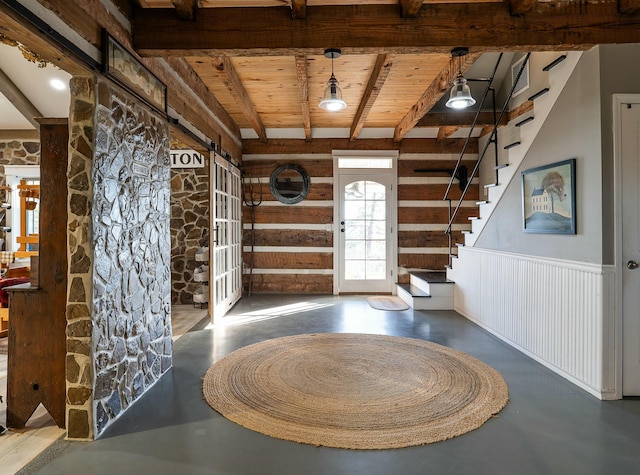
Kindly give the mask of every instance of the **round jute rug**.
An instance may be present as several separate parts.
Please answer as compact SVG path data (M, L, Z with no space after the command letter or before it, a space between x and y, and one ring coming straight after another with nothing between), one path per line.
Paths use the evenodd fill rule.
M239 349L212 365L205 375L203 385L204 396L209 405L225 417L247 428L273 437L312 445L354 449L387 449L427 444L455 437L477 428L504 407L508 400L508 388L501 375L494 369L465 353L422 340L369 334L331 334L308 334L272 339Z

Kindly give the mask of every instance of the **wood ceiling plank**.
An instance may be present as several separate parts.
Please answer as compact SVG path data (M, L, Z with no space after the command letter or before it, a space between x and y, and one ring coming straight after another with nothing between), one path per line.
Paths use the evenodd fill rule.
M602 3L589 3L588 8L573 2L555 4L543 3L523 17L511 17L507 3L425 4L416 18L402 19L397 13L397 5L357 5L308 7L305 22L291 22L289 8L261 8L258 15L252 8L204 8L199 10L198 18L186 30L172 9L137 9L133 22L135 49L145 55L267 55L294 55L301 52L311 55L321 55L326 47L338 45L344 54L365 53L444 53L461 44L474 50L546 50L553 51L588 48L595 44L640 43L640 18L634 15L618 15L617 1L609 0Z
M209 57L188 57L184 59L206 86L212 95L233 120L239 128L251 128L251 125L242 112L239 106L227 88L220 79L218 75L211 66Z
M306 140L308 141L312 139L311 132L311 124L309 106L308 79L307 57L303 54L299 55L296 55L295 62L296 60L296 69L298 81L298 88L299 92L301 109L303 126Z
M380 92L388 76L393 64L394 55L390 54L381 54L377 56L376 61L355 116L350 131L350 140L353 141L357 139L364 125L368 115Z
M375 64L376 55L347 55L343 54L338 58L334 60L334 72L342 92L343 99L347 104L347 108L339 112L330 112L317 107L321 100L331 74L331 60L322 55L314 56L308 56L308 68L311 123L317 128L321 127L342 128L349 130L354 120L358 105L366 87L370 72Z
M479 53L471 53L461 57L452 57L448 63L443 69L438 76L434 79L418 101L409 111L397 125L394 132L394 141L401 141L404 137L433 106L437 103L440 98L451 86L454 79L460 70L464 74L467 70L480 55Z
M451 55L447 54L395 55L393 66L381 91L367 118L366 127L394 128L411 108L420 98L425 88L441 71L449 62Z
M183 20L194 20L198 6L198 0L172 0L172 2L179 18Z
M226 56L220 56L211 60L214 68L219 74L221 79L232 95L236 100L245 115L258 135L259 139L265 143L267 139L265 127L256 110L254 105L246 91L231 62L230 58Z
M231 59L232 63L248 94L253 100L257 111L266 128L300 128L303 121L300 104L300 97L298 91L298 79L295 58L290 56L278 57L269 56L252 58L240 57Z
M185 86L192 90L195 95L204 103L206 107L215 117L214 121L218 121L223 129L227 130L230 136L235 137L240 137L240 131L237 124L211 92L197 73L184 58L174 58L172 57L165 60L168 65L179 78L184 82ZM181 87L177 83L173 88Z

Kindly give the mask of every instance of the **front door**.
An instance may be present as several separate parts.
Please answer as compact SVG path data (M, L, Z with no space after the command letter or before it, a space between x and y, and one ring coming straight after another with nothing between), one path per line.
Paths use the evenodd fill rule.
M640 103L633 103L620 106L620 121L621 189L621 220L620 224L622 237L622 338L623 349L622 388L623 396L640 396L640 229Z
M394 263L396 250L395 235L395 204L393 184L394 178L392 169L376 170L339 170L339 215L336 230L336 242L338 246L338 293L393 293L396 276Z

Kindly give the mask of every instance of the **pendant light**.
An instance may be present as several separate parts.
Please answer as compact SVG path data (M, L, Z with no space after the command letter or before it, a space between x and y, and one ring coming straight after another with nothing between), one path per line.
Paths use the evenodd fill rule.
M324 92L323 98L319 104L319 107L330 112L340 111L346 108L347 106L346 102L342 99L342 93L334 74L333 67L333 59L341 56L341 49L325 49L324 56L331 59L331 76L327 83L327 86Z
M450 99L445 103L446 107L454 109L465 109L472 106L476 103L475 99L472 97L471 92L466 80L462 74L461 69L461 58L467 54L469 49L461 47L451 50L452 57L458 57L458 74L453 84L450 94Z

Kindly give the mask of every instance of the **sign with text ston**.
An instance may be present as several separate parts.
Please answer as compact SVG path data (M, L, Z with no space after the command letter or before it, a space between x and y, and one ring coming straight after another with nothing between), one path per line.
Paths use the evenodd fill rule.
M171 150L170 154L171 162L171 168L205 168L205 159L204 155L194 150Z

